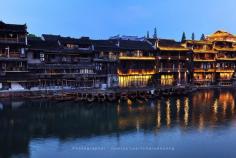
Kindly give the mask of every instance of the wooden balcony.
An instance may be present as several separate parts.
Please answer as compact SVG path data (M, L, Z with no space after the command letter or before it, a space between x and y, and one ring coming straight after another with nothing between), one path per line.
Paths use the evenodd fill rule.
M160 60L188 60L190 59L185 56L161 56L157 58Z
M210 58L194 58L193 61L196 62L215 62L217 60Z
M212 73L216 72L216 69L213 68L209 69L198 68L194 68L193 71L193 72L202 73L211 72Z
M95 66L92 64L46 64L43 63L39 64L29 64L28 67L30 69L79 69L84 68L93 69Z
M93 61L100 62L104 61L107 62L113 62L117 61L117 57L96 57L98 58L94 58Z
M236 61L236 57L217 57L216 60L229 61Z
M187 68L159 68L159 72L187 72Z
M201 86L207 85L211 85L213 82L213 80L211 79L194 79L193 82L193 84Z
M211 49L205 49L201 48L199 49L195 49L193 50L194 54L199 54L197 53L206 54L216 54L217 52Z
M119 60L156 60L156 58L152 56L121 56L120 55Z
M156 72L156 70L152 69L134 69L122 70L118 69L118 75L154 75Z
M0 38L0 43L24 43L27 44L25 42L25 38Z
M0 52L0 57L4 57L15 58L19 58L20 57L20 53L18 52L9 52L9 56L8 57L8 53L2 52Z
M233 68L216 68L216 72L223 72L228 73L232 73L236 70Z

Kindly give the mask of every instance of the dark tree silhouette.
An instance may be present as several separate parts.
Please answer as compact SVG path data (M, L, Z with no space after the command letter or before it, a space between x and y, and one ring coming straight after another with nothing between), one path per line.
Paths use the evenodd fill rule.
M149 33L149 31L147 31L147 38L150 38Z
M191 38L193 40L195 40L195 34L193 32Z
M157 28L155 26L154 31L153 38L157 39Z
M186 36L185 32L183 32L181 42L187 41L186 40Z
M205 36L206 35L202 34L200 40L205 40Z

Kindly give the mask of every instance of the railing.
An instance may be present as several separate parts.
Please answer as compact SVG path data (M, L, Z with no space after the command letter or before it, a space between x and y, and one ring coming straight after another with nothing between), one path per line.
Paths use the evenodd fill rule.
M157 59L162 60L160 59L171 60L185 60L189 59L185 56L161 56Z
M204 86L213 84L213 81L209 79L200 79L202 80L198 79L196 80L195 78L193 81L193 84L200 86Z
M9 56L8 53L4 52L0 52L0 57L11 58L19 58L24 57L18 52L9 52Z
M235 68L228 68L218 67L217 69L216 67L216 72L234 72L235 70Z
M87 65L81 64L45 64L41 63L43 64L29 64L28 67L30 69L73 69L88 68L94 68L94 65L93 64L89 65L85 64Z
M208 69L198 68L194 68L193 71L196 72L215 72L217 70L213 68Z
M232 61L236 60L236 57L227 57L223 56L225 57L221 56L216 58L218 60L227 60Z
M195 58L192 60L197 62L198 61L205 61L214 62L216 60L213 58Z
M187 70L187 68L161 68L160 67L159 72L186 72Z
M91 75L93 76L97 74L93 72L94 73L82 73L78 72L78 73L73 72L69 73L60 72L56 72L54 73L37 73L31 74L29 75L35 76L35 75L41 78L46 77L51 77L62 76L74 78L83 76L84 77L91 76Z
M115 57L112 57L105 56L101 57L98 57L94 58L94 61L104 60L107 61L115 61L119 58Z
M79 58L76 60L74 60L70 58L69 60L69 58L65 59L67 58L62 59L64 58L60 58L58 59L46 59L48 60L44 62L50 64L58 64L59 63L66 64L75 63L73 64L78 63L88 63L92 62L92 58Z
M15 38L0 38L0 42L3 43L25 43L25 39L23 38L17 38L19 39Z
M156 58L152 56L121 56L120 55L119 60L155 60Z
M26 67L15 67L13 68L7 68L3 71L8 72L27 72L28 71Z
M132 69L124 70L118 69L118 74L121 75L152 75L156 73L156 70L152 69Z
M194 50L199 51L211 51L213 49L209 48L202 48L204 47L196 48L195 46Z

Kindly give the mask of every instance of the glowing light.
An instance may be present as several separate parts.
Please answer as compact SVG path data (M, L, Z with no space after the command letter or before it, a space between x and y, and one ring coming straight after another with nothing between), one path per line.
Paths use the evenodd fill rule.
M127 73L123 73L122 71L118 69L118 75L151 75L155 74L155 70L150 70L140 69L136 70L132 69L128 70L128 72Z
M161 75L161 85L172 85L174 81L174 75Z
M176 102L177 110L177 121L179 121L179 117L180 107L180 99L177 99L177 104Z
M170 99L168 99L166 103L166 117L167 127L170 127L171 121L171 114L170 103Z
M127 75L123 76L118 76L119 82L119 86L123 88L126 87L136 86L143 87L147 86L148 83L152 76L153 75L132 75L128 76Z
M189 99L187 98L185 98L184 109L184 120L185 126L188 126L189 118Z
M161 126L161 112L160 101L158 101L157 110L157 128L159 129Z
M202 112L199 117L199 130L201 131L204 127L204 118Z

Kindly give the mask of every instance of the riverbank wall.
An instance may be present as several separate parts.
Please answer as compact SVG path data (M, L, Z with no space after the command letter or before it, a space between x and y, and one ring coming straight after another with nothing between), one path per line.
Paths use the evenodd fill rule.
M165 96L180 95L187 95L192 92L195 91L207 89L232 89L236 88L231 86L200 86L202 87L189 85L187 86L174 86L156 87L134 88L121 88L101 90L102 89L78 89L74 88L58 89L49 89L27 90L20 90L14 91L10 90L0 91L0 98L11 99L21 98L30 99L49 99L57 101L67 101L71 100L76 101L86 101L90 102L99 101L99 102L120 100L137 99L145 99L143 100L159 97Z

